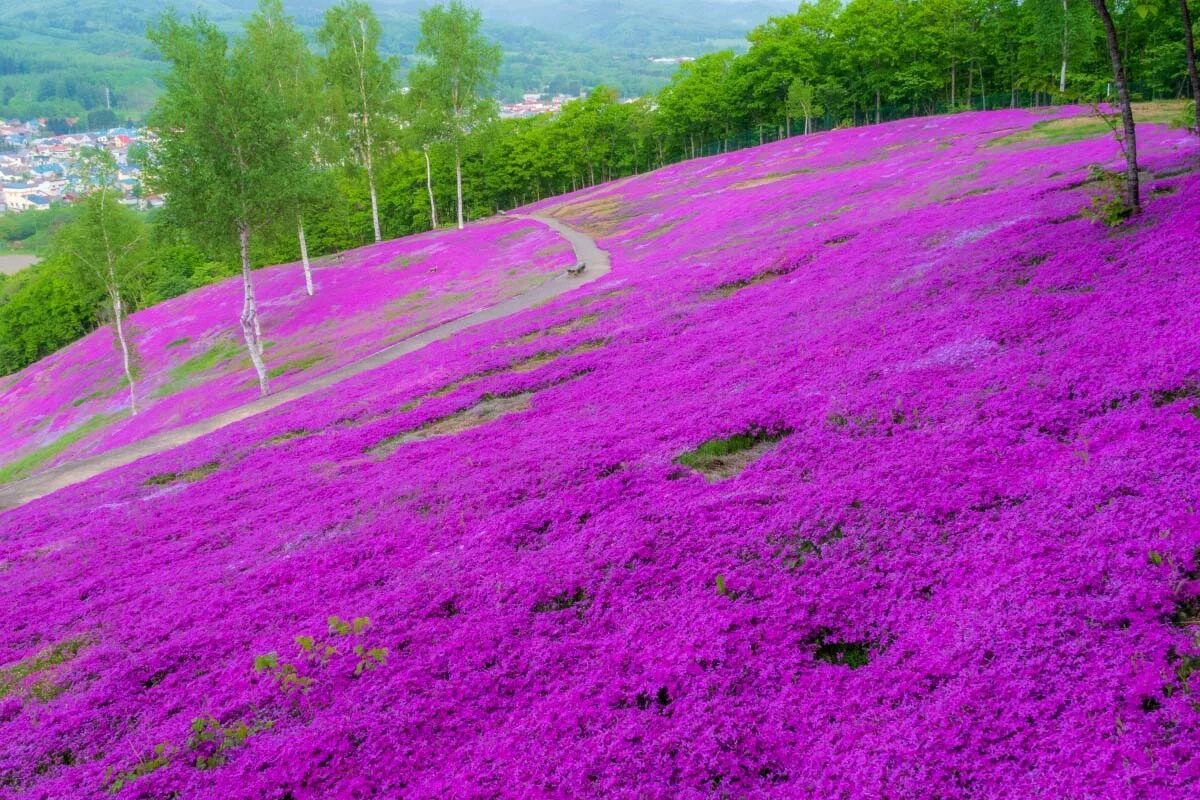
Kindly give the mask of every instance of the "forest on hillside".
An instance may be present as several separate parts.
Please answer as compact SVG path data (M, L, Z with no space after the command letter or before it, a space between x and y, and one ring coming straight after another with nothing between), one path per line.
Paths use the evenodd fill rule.
M617 86L629 97L654 93L670 78L672 66L649 61L651 57L698 55L731 46L745 49L744 34L767 17L788 10L791 4L782 0L740 2L661 0L568 3L561 0L524 0L509 2L478 2L488 34L502 46L505 54L499 69L495 90L498 97L511 100L530 90L576 95L585 88L601 84ZM200 10L228 33L236 33L255 6L243 0L153 0L133 4L104 0L11 0L0 7L0 117L77 117L79 126L90 126L88 115L113 109L119 118L141 119L160 91L164 64L145 38L146 30L168 6L186 14ZM419 30L419 10L429 4L415 0L381 0L371 3L382 25L381 51L397 56L402 77L411 65ZM320 26L326 0L290 0L284 6L309 39Z
M368 4L346 0L325 16L315 49L297 21L271 2L274 36L282 36L305 80L290 100L267 88L249 107L273 108L279 119L254 118L254 138L274 126L279 142L308 141L306 154L282 144L274 150L294 158L263 170L302 178L285 182L302 193L263 200L266 210L240 256L238 238L228 226L214 234L177 196L162 213L139 221L149 246L125 290L127 310L143 307L254 266L288 262L430 229L451 220L467 220L688 158L818 130L926 114L1070 102L1093 103L1118 100L1102 17L1084 0L850 0L818 0L751 30L745 52L718 51L681 66L657 95L628 102L616 87L599 87L555 116L499 120L490 101L500 76L501 51L478 12L452 4L472 21L464 35L487 54L473 78L475 99L469 107L447 108L442 92L450 61L429 44L429 30L413 45L418 67L403 74L399 60L385 55L386 31ZM73 279L51 232L38 231L50 256L41 266L0 282L0 373L12 373L112 318L102 289ZM1116 47L1133 100L1191 97L1195 93L1188 75L1181 5L1172 0L1113 5ZM330 15L351 7L371 17L373 86L370 108L353 105L354 88L339 85L334 55L339 43L328 32ZM186 35L207 37L217 51L254 53L255 45L247 32L228 32L214 21ZM158 57L180 69L180 53L163 52ZM178 160L203 143L179 143ZM374 118L372 130L353 121ZM402 91L402 75L414 90Z

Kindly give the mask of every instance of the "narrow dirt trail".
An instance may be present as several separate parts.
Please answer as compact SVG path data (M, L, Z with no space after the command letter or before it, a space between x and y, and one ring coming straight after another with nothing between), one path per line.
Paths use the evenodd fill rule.
M227 426L328 388L347 379L375 369L403 356L482 324L505 318L534 307L603 277L611 270L610 256L590 236L546 215L530 214L511 217L534 221L551 228L570 243L578 260L587 266L579 275L558 274L535 288L495 305L450 321L397 343L363 359L309 381L189 425L158 434L128 445L65 464L29 478L0 487L0 513L146 457L171 450Z

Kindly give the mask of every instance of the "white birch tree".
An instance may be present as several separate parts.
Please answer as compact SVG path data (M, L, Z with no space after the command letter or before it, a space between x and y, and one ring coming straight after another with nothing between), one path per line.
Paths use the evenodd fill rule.
M234 243L241 263L243 298L240 326L262 395L270 393L260 316L252 274L251 245L252 237L274 224L280 212L291 208L295 164L294 129L286 101L260 72L245 39L231 47L223 32L200 14L185 22L168 12L148 34L170 68L164 78L164 90L148 120L157 140L148 170L151 184L168 198L166 212L173 221L211 249L227 252Z
M370 197L374 241L382 241L376 174L376 162L395 136L394 109L397 93L395 80L396 62L394 58L382 58L378 50L382 29L371 7L361 0L343 0L340 4L326 11L322 27L317 31L317 40L325 49L321 69L329 94L334 131L346 127L344 140L353 159L365 169Z
M293 195L290 199L301 257L307 294L312 297L315 290L304 225L304 207L314 190L313 170L318 148L317 134L321 108L321 88L316 68L316 62L302 34L284 11L282 0L259 0L258 8L247 22L243 45L248 59L259 76L285 105L284 111L293 128L292 178L289 184Z
M137 280L147 261L148 236L147 227L135 212L121 203L122 193L117 184L118 170L113 157L104 150L86 149L81 152L78 178L86 187L87 196L74 220L59 233L55 240L56 254L70 265L81 284L101 290L106 304L105 315L111 314L114 336L121 358L123 373L128 389L130 415L138 414L137 371L136 351L126 326L127 309L125 289Z
M501 58L500 48L486 39L481 33L482 19L479 11L468 7L458 0L452 0L449 4L433 6L421 13L421 33L415 51L422 60L410 72L410 84L419 106L428 110L438 120L431 127L444 133L452 147L455 163L457 207L457 223L460 230L465 226L462 165L463 146L467 135L489 124L497 116L497 105L491 96Z

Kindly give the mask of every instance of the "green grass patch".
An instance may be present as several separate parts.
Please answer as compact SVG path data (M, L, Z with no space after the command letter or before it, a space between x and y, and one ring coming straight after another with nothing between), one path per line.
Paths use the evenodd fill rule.
M990 141L988 146L1002 146L1029 141L1057 144L1079 141L1111 133L1113 124L1119 129L1121 124L1119 114L1107 115L1109 121L1093 114L1089 115L1043 120L1026 129ZM1182 104L1177 102L1161 101L1157 102L1135 103L1133 107L1135 120L1137 124L1155 123L1173 125L1177 124Z
M790 428L771 431L763 430L752 430L725 438L710 439L697 447L678 456L675 462L715 478L729 477L740 472L768 448L791 433Z
M186 344L191 341L191 337L186 337L186 336L174 340L167 344L165 349L170 349L177 348Z
M98 390L86 396L78 398L72 401L72 407L78 407L93 400L105 397L110 396L120 387L112 387L107 389Z
M220 468L220 462L213 461L187 471L162 473L151 477L144 481L143 486L163 486L181 483L195 483L212 474Z
M307 437L313 435L314 431L301 428L288 431L284 433L271 437L263 442L263 446L272 446L290 441Z
M81 636L64 640L40 652L36 655L0 670L0 700L20 692L25 681L29 678L46 672L75 658L91 642L87 636ZM48 680L38 680L29 689L29 694L37 699L48 700L61 695L66 687Z
M827 637L829 632L821 631L813 643L817 646L813 656L818 660L836 666L843 666L853 669L857 669L868 664L870 656L874 643L870 642L846 641L830 641Z
M152 395L157 398L170 395L182 390L193 377L234 359L241 352L238 344L230 339L220 339L207 350L185 361L171 369L167 383L157 389Z
M0 485L22 479L56 457L72 445L110 424L121 416L120 414L104 414L94 416L80 426L64 434L52 442L0 467Z
M275 367L268 371L269 378L276 378L286 374L301 372L325 360L325 356L317 355L287 362Z

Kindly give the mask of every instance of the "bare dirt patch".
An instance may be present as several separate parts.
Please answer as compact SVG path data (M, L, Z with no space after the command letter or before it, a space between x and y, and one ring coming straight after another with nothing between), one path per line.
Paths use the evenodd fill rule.
M771 184L791 178L799 175L811 173L811 169L801 169L784 172L771 173L763 177L741 181L729 185L728 188L734 190L742 190L749 189Z
M536 330L508 342L509 347L527 344L539 338L556 336L577 331L590 326L599 320L599 314L591 313L580 316L567 322L540 330Z

